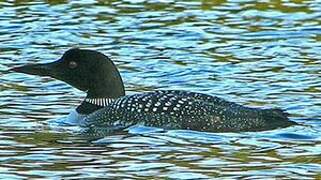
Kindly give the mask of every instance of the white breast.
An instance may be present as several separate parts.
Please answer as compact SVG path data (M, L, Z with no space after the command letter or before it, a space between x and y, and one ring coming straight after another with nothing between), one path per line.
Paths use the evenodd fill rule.
M68 114L68 115L64 123L70 125L79 125L83 124L84 120L84 118L88 115L80 114L74 109Z

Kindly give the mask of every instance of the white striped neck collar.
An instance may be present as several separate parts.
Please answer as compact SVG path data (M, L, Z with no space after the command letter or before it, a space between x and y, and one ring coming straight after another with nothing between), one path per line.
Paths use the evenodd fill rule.
M116 99L108 98L85 98L84 101L85 102L95 105L104 107L109 105L109 104L115 100Z

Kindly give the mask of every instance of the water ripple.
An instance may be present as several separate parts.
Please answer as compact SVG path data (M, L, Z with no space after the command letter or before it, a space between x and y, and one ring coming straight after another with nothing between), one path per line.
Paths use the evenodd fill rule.
M106 1L83 0L79 1L16 1L0 2L0 40L0 100L0 174L3 179L47 178L51 179L100 178L139 179L317 179L321 179L320 145L320 86L321 28L319 24L321 5L316 1L227 1L223 0L211 1L139 0ZM12 73L8 73L8 69L22 64L53 61L70 47L82 47L102 51L113 59L120 69L128 94L150 90L167 89L176 89L189 90L216 95L225 99L247 105L258 107L281 107L291 114L290 118L301 125L263 132L223 133L210 133L181 130L166 131L162 129L136 126L103 138L95 139L82 135L79 128L68 124L62 124L61 119L80 103L85 94L59 81L51 79Z

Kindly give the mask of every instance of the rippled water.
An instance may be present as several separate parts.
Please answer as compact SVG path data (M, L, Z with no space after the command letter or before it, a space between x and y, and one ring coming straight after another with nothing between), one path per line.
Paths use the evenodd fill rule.
M26 1L0 1L0 134L0 179L21 178L120 178L189 179L204 178L233 179L279 178L306 179L321 178L321 133L320 129L321 65L321 27L320 23L321 5L319 1L300 0L278 1L229 1L225 0L183 1L165 0L79 1L49 0L32 2ZM302 125L258 133L209 133L178 130L163 132L159 132L143 127L135 127L121 133L93 140L75 133L72 129L50 125L50 121L65 117L83 98L84 94L61 82L50 78L45 78L5 72L9 68L26 63L47 62L57 59L70 47L80 47L98 50L112 57L120 69L129 94L143 91L161 89L175 89L190 90L214 95L249 106L282 107L291 114L291 119Z

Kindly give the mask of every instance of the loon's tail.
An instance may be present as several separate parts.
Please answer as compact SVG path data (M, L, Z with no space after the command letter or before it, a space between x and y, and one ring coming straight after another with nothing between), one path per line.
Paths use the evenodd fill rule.
M285 127L293 125L297 125L297 123L292 121L290 121L288 117L289 113L288 113L281 109L275 108L271 109L267 109L263 110L263 114L264 118L268 123L268 124L272 125L276 127Z

